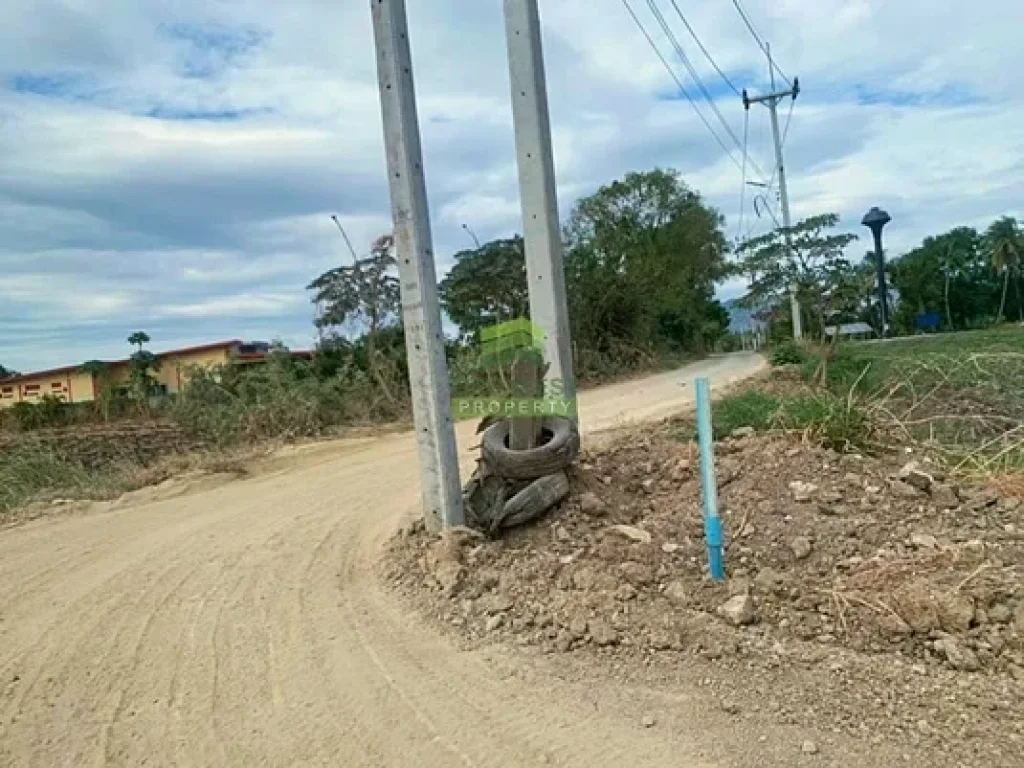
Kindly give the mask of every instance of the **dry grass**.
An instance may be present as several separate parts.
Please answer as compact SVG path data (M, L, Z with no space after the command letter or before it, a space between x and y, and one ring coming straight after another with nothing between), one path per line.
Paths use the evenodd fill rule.
M158 484L176 476L202 474L246 474L249 464L274 450L274 444L264 443L264 445L167 455L145 466L126 457L99 468L88 468L79 463L58 455L43 445L28 445L0 453L0 516L34 502L47 502L59 499L81 501L113 499L127 492Z

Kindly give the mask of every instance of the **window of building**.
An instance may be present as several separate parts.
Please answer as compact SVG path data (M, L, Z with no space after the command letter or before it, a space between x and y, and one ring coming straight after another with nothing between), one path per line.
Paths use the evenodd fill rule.
M64 384L61 382L53 382L50 386L54 389L63 389Z
M40 385L36 384L29 384L24 386L24 391L27 393L37 393L40 389Z

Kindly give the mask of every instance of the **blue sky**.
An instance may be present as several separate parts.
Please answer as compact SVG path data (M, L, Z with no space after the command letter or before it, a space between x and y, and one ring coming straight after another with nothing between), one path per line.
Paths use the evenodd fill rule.
M361 249L390 226L368 1L364 0L180 0L170 3L136 0L33 0L0 8L0 363L24 370L125 354L130 331L147 329L158 349L225 338L282 339L296 348L314 342L307 282L347 256L329 216L337 213ZM1014 77L1024 67L1016 0L978 0L967 15L953 0L773 0L746 0L745 6L787 74L799 75L803 91L794 107L786 152L795 217L836 210L851 230L870 205L882 205L894 216L886 235L892 252L910 247L925 235L960 224L984 225L998 214L1024 215L1024 99ZM740 177L631 23L619 0L542 0L561 213L567 215L574 200L629 170L674 166L726 216L729 236L739 229ZM501 5L470 0L418 0L409 3L435 244L442 273L454 252L470 245L463 223L484 239L516 232L520 220ZM680 6L730 79L756 93L768 87L765 61L728 0L679 0ZM669 3L661 9L735 134L743 137L744 108L692 42ZM749 114L749 153L756 166L771 171L767 112L755 105ZM742 230L762 231L768 221L752 216L749 196ZM640 13L667 56L670 48L649 14ZM720 288L727 297L742 289L735 283ZM678 75L698 95L681 65Z

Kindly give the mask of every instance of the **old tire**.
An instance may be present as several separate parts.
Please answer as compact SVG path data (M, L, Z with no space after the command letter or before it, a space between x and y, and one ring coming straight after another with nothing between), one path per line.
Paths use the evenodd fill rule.
M568 418L551 416L543 419L542 426L544 434L550 438L540 446L529 450L513 451L508 446L510 423L506 421L495 422L484 433L482 443L482 457L492 471L504 478L530 480L555 474L570 465L579 453L580 443L578 430L574 422Z
M510 528L530 522L567 497L570 491L569 481L565 472L560 472L537 479L506 502L500 518L494 521L493 527Z

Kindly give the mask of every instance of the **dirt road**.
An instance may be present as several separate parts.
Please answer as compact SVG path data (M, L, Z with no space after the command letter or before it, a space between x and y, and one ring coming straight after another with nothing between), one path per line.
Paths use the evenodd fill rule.
M366 440L329 443L294 451L267 473L172 500L137 503L83 516L39 521L0 532L0 766L418 766L692 766L724 764L701 758L708 736L697 728L641 727L643 691L546 676L544 669L497 652L461 652L421 625L380 588L374 572L381 545L415 510L419 494L412 438L402 434ZM582 420L589 431L677 409L691 399L693 375L710 375L717 384L747 375L762 365L758 357L738 355L708 361L671 373L588 392L581 397ZM700 708L683 693L672 702L676 718ZM471 425L460 425L460 446L471 446Z

